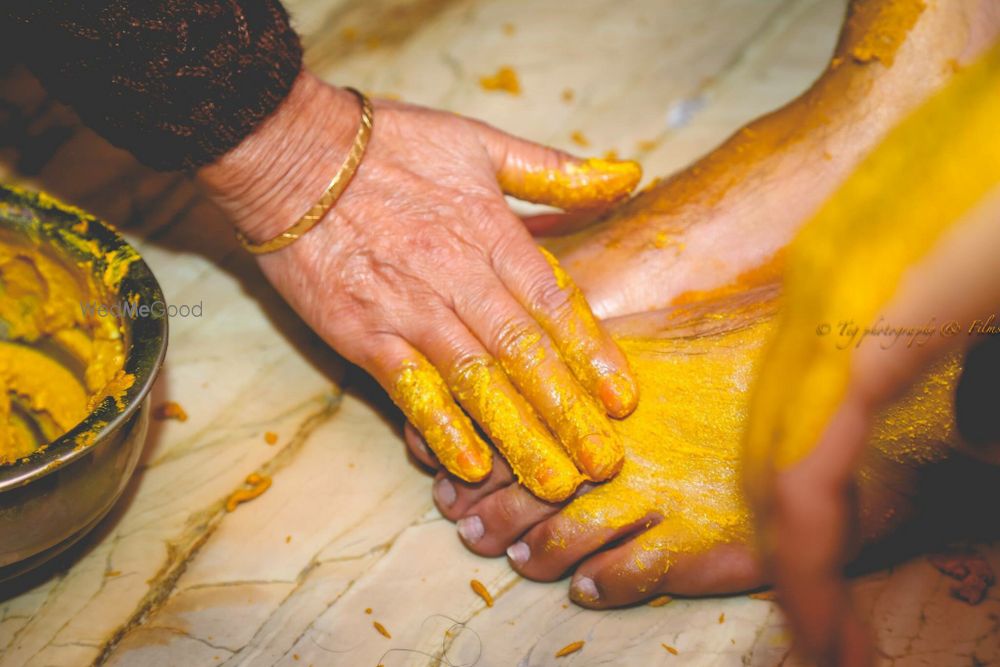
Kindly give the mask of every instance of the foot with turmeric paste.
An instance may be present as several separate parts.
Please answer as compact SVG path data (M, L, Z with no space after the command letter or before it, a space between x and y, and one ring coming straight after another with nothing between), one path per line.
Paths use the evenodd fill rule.
M630 603L662 592L702 594L739 590L764 583L756 562L746 545L750 536L749 514L739 489L737 466L751 369L771 326L768 298L752 286L769 282L765 271L746 279L676 289L667 300L644 288L652 284L646 271L638 287L616 280L598 312L644 311L679 299L685 306L608 323L639 376L643 394L638 412L616 426L626 446L626 464L617 479L582 494L563 508L539 502L514 484L502 470L475 488L440 479L434 492L444 515L459 519L459 531L469 548L488 556L506 549L513 566L528 577L553 580L580 562L573 584L573 598L587 606L604 607ZM866 543L891 533L911 515L920 480L942 466L930 465L950 457L957 440L953 423L952 396L959 369L956 357L938 363L901 401L880 417L861 477L861 537ZM651 197L677 187L677 178L618 212L614 225L640 231L669 219ZM739 275L763 264L747 257L763 257L774 235L740 237L747 249ZM592 243L610 228L607 224L587 241L562 245L564 263L573 271L572 253L601 247L610 253L621 247L618 243ZM850 48L852 57L860 61L873 52L879 65L886 66L885 39L866 47L863 41ZM855 13L843 44L861 24L885 17ZM692 267L703 265L687 243L674 248L678 258L693 257ZM601 282L577 278L601 305ZM763 164L782 147L780 143L762 157ZM919 35L921 7L911 33ZM882 4L895 12L907 2ZM596 553L616 541L619 546ZM615 301L614 292L627 295Z
M770 282L780 273L782 248L888 130L971 61L993 40L1000 25L1000 14L995 4L976 0L854 0L829 68L804 94L782 108L749 124L692 166L653 185L588 229L546 242L584 292L596 314L605 317L641 312Z

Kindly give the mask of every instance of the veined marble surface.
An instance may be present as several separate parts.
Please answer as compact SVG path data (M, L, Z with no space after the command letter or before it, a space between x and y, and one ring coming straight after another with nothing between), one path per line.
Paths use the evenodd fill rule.
M0 666L29 665L428 665L794 665L782 616L773 602L748 598L677 600L664 607L591 612L567 603L565 582L538 585L513 575L503 559L485 560L467 553L431 503L429 478L408 463L393 414L373 390L318 341L268 287L248 256L238 250L225 221L181 176L153 174L80 127L71 114L50 102L29 76L15 68L0 83L4 106L0 152L9 177L39 185L118 224L141 249L174 304L203 303L203 318L173 319L168 360L154 391L154 401L178 400L191 416L187 422L154 422L140 468L118 507L91 537L48 570L0 589ZM512 132L574 151L636 157L651 175L666 175L711 148L741 124L799 94L821 70L833 46L845 0L289 0L288 5L308 47L307 62L331 81L477 116ZM950 597L948 580L920 558L856 582L858 597L873 623L887 664L939 667L1000 664L1000 592L973 608ZM254 470L273 476L272 489L228 514L223 502ZM477 80L504 65L517 69L524 92L517 96L482 90ZM484 582L497 599L490 609L468 588L472 577ZM587 641L584 650L557 661L554 652L577 639ZM570 138L576 130L591 144L584 150ZM1000 548L984 550L999 571ZM377 634L372 621L382 622L392 638ZM265 444L264 431L277 432L277 445Z

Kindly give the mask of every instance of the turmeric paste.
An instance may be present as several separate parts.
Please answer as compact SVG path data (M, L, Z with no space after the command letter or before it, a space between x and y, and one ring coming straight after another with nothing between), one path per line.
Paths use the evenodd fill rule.
M6 229L0 236L0 326L5 342L0 343L0 465L25 457L73 428L106 396L120 397L135 379L123 371L125 355L121 322L115 317L100 314L92 307L106 298L108 284L116 286L125 272L120 266L101 276L92 275L86 261L73 259L50 244L35 242ZM87 232L87 218L83 218L65 238L75 238L77 250L96 253L96 245L88 248L84 237L74 235Z

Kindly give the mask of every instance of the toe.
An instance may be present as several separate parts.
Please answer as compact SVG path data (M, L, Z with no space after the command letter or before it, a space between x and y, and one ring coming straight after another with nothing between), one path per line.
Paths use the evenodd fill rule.
M507 554L513 569L527 578L540 581L552 581L560 578L575 564L608 544L654 524L659 517L651 515L632 523L615 528L581 523L564 512L543 521L527 532L522 538L507 549Z
M745 544L722 544L700 551L696 550L679 552L659 544L655 537L647 534L638 536L614 548L594 555L580 564L570 583L570 596L573 601L585 607L599 609L627 606L662 594L693 596L732 594L763 586L764 580L759 565L751 550Z
M486 478L479 482L473 483L467 483L452 476L443 471L438 473L433 488L433 495L436 505L443 516L452 521L456 521L466 513L470 507L492 493L511 484L513 480L513 475L509 466L501 457L495 455L493 467Z
M436 457L427 446L423 438L411 423L407 421L403 430L404 441L411 455L418 461L432 470L437 470L442 466Z
M478 554L485 556L500 556L521 535L533 526L559 511L561 505L542 501L526 489L515 482L486 496L470 507L465 516L459 520L459 533L468 548Z

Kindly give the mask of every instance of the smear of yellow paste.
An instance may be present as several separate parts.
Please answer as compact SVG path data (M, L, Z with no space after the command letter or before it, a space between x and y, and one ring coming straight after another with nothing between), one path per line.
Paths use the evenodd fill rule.
M468 416L456 405L444 380L435 368L422 356L404 363L398 371L390 392L392 398L413 425L422 435L427 444L447 470L465 481L472 482L481 480L490 472L492 464L492 454L487 444L480 438Z
M591 208L620 200L633 191L641 179L642 173L641 168L637 162L590 158L581 162L569 161L557 168L539 168L507 169L499 174L500 185L506 193L523 200L544 204L567 210Z
M504 92L513 95L520 95L521 91L521 87L519 79L515 70L509 66L501 66L495 74L481 77L479 81L481 87L487 91L495 91Z
M720 544L747 543L753 532L752 516L742 490L742 435L746 425L752 384L760 357L773 331L775 304L751 296L749 304L704 312L684 319L667 318L664 332L658 336L618 338L642 387L642 398L632 416L612 423L625 445L625 462L618 476L575 499L562 513L571 526L546 548L559 549L572 542L575 531L585 532L595 527L620 528L652 521L654 525L637 536L638 556L625 566L646 575L650 587L672 566L674 554L700 553ZM958 358L950 358L930 371L903 399L882 415L872 439L876 451L897 462L914 466L946 456L956 443L951 398L959 373Z
M896 53L926 7L924 0L894 0L890 2L854 2L849 22L854 29L860 29L861 37L851 50L852 57L857 61L863 63L878 61L887 67L892 66Z

